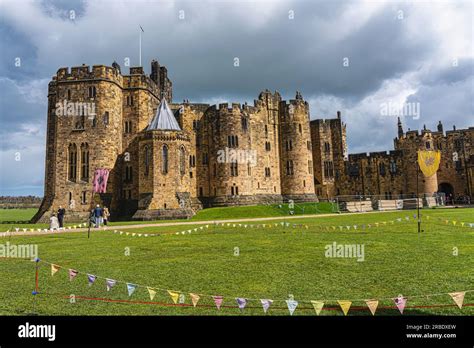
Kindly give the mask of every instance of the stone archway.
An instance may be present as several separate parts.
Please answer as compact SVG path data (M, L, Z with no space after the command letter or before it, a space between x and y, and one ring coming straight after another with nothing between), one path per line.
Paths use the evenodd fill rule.
M451 200L454 199L454 191L453 187L450 183L444 182L442 183L440 183L438 187L438 192L446 194L445 195L447 204L448 203L452 203Z

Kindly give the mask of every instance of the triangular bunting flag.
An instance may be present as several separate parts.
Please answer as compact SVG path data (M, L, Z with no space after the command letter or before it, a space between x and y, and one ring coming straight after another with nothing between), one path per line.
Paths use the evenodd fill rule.
M452 298L456 304L459 308L460 310L462 307L465 295L465 292L455 292L453 293L449 293L449 294Z
M200 298L200 296L196 294L191 293L189 294L192 300L193 305L195 308Z
M341 308L345 316L346 316L349 310L352 303L351 301L341 300L342 301L337 301Z
M155 298L156 292L153 288L147 287L148 293L149 291L150 299L151 300L153 300L154 296Z
M175 292L168 290L168 292L172 299L175 304L177 304L177 302L179 298L179 293L177 292Z
M212 296L216 305L217 309L221 309L220 308L223 301L223 297L221 296Z
M294 315L293 314L296 309L298 305L298 302L294 300L286 300L286 301L290 315Z
M129 283L125 284L127 285L128 295L131 296L134 292L137 287L137 285L135 284Z
M57 265L53 264L51 264L51 274L53 277L55 273L58 272L61 267Z
M400 297L394 298L394 301L401 314L403 314L403 311L405 307L407 300L407 298L405 298L401 295L398 296Z
M375 315L376 310L378 306L379 302L378 300L367 300L365 301L369 309L373 316L374 315Z
M270 306L273 302L273 300L269 299L262 299L260 300L265 314L268 310Z
M236 298L237 303L240 310L241 310L242 312L245 307L247 303L247 300L244 298Z
M91 286L92 286L92 285L95 281L97 277L96 276L91 274L87 274L88 278L88 285Z
M116 280L106 278L106 285L107 291L110 291L116 284Z
M77 275L78 273L79 272L73 269L69 269L69 280L72 281Z
M319 315L324 305L324 302L320 301L311 301L312 304L315 310L317 315Z

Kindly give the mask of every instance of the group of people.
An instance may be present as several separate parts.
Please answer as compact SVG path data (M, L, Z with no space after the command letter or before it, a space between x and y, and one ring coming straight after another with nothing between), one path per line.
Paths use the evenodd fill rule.
M95 208L91 210L90 217L90 223L94 225L98 229L102 224L106 226L110 216L110 213L107 207L101 208L99 203ZM64 228L64 218L67 211L61 206L59 206L58 210L51 215L50 220L50 230L58 230Z
M107 207L101 208L99 204L95 207L95 208L91 210L90 217L90 223L94 225L96 228L100 228L101 224L107 225L110 215L110 213Z
M59 206L59 208L55 214L54 212L50 218L50 229L53 230L57 230L64 227L63 225L64 221L64 217L66 213L66 210L61 206Z

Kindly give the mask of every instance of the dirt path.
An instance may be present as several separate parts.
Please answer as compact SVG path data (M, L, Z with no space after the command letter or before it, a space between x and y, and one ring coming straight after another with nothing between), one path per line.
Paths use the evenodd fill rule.
M250 218L229 219L223 220L192 221L186 222L153 223L147 224L116 225L98 229L94 228L91 228L91 233L93 233L106 230L107 231L132 229L150 227L156 227L196 225L202 225L218 223L224 223L247 222L260 221L283 220L299 219L318 218L335 216L367 214L373 214L380 213L380 211L373 211L371 212L341 213L336 213L313 215L298 215L274 217ZM45 232L43 231L39 232L36 230L31 232L29 231L24 232L20 230L19 232L0 232L0 237L17 236L25 236L48 235L71 233L87 232L88 228L81 228L71 229L73 228L59 231L49 231ZM383 213L389 213L400 212L400 210L396 210L392 211L383 211Z

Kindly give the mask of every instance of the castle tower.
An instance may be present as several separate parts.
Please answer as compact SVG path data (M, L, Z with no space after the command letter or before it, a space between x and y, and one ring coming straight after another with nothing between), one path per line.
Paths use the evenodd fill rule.
M310 129L309 122L309 106L298 91L294 100L290 100L289 104L284 101L280 102L279 115L280 160L281 190L282 195L287 199L291 199L296 201L309 200L316 200L314 185L313 164Z
M139 195L138 210L134 215L133 219L155 219L186 218L192 216L190 196L191 182L189 174L188 158L191 146L189 138L181 129L165 99L163 99L154 117L146 129L139 136L139 182L138 191Z
M116 186L115 160L122 150L122 90L123 80L118 69L100 65L91 67L83 65L79 67L65 68L59 69L49 86L48 127L48 144L46 161L45 195L41 208L32 221L47 221L52 212L57 210L60 205L66 208L69 219L87 220L92 199L109 206ZM107 189L107 193L93 196L92 191L93 172L99 168L111 169Z

